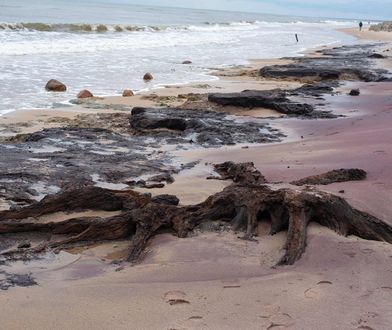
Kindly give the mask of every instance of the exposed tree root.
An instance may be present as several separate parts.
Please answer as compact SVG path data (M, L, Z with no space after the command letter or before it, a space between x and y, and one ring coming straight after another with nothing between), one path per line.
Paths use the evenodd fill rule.
M230 222L234 230L244 232L244 239L252 239L257 233L258 220L270 218L272 235L288 228L287 241L285 247L286 251L278 265L291 265L300 258L305 249L307 225L312 221L332 229L341 235L355 235L365 239L392 242L392 226L368 214L352 208L343 198L319 191L299 191L288 189L273 190L265 185L233 184L221 192L210 197L203 203L192 206L181 207L153 202L150 197L131 191L116 191L93 187L89 187L48 196L42 201L19 210L0 212L0 234L23 232L48 232L54 235L60 234L67 238L51 241L42 246L8 252L8 256L24 255L37 249L41 251L46 248L62 248L78 242L88 242L117 239L130 237L131 245L127 261L137 262L151 237L161 228L169 228L180 237L186 237L189 232L205 221L221 221ZM39 217L59 212L78 212L83 210L121 211L120 215L109 217L82 217L56 222L40 221Z
M326 185L337 182L358 181L366 179L367 174L365 170L359 169L339 169L333 170L328 172L317 175L307 177L300 180L291 182L291 184L299 186L308 185Z

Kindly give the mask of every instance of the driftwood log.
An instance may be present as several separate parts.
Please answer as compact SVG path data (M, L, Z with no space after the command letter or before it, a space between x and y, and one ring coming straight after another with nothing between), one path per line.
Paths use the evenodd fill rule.
M130 238L131 244L127 261L138 262L150 238L161 229L169 229L179 237L186 237L190 231L207 221L218 221L230 223L234 231L244 231L244 239L252 239L257 233L258 220L267 219L271 222L271 235L288 229L284 255L278 265L290 265L299 259L305 250L307 226L311 222L316 222L333 230L341 235L355 235L364 239L383 241L392 243L392 227L373 216L353 208L343 198L316 190L304 191L289 189L274 190L266 185L257 185L246 183L233 184L222 191L208 198L205 202L191 206L176 206L162 198L158 203L148 196L132 191L121 191L109 190L97 187L85 187L48 196L41 201L25 208L0 212L0 235L21 232L45 232L55 235L62 235L62 239L50 241L30 249L8 251L1 256L12 258L21 257L50 248L63 248L79 242L92 242ZM39 221L40 217L60 212L79 212L84 210L117 211L116 215L108 217L80 217L57 222Z

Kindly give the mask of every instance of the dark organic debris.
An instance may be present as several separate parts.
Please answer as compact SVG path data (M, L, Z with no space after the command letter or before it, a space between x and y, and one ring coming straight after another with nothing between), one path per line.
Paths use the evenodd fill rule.
M375 53L368 56L370 58L379 59L383 59L387 57L383 55L378 53Z
M179 200L175 195L163 194L162 195L158 195L151 198L151 201L154 203L161 204L172 205L176 206L179 205Z
M14 207L24 206L35 202L44 196L70 187L75 188L80 186L116 184L153 188L161 188L175 180L171 176L184 168L172 165L170 155L160 148L165 144L174 145L176 149L186 149L198 144L207 147L212 147L242 143L266 143L279 141L284 136L278 130L272 128L262 120L249 122L217 112L179 109L134 108L131 116L117 113L113 114L98 115L96 119L90 117L73 120L70 127L52 128L28 134L23 134L9 138L0 145L0 197ZM94 123L105 128L91 127ZM150 174L150 178L143 177Z
M290 90L272 89L274 90L247 90L237 93L212 93L208 95L208 101L223 106L232 106L252 109L258 107L274 110L288 116L308 118L337 118L331 111L316 110L317 105L324 94L333 94L333 88L338 85L333 82L320 82L313 84L306 84L296 89Z
M300 191L289 189L274 190L265 185L244 183L230 185L221 192L209 197L205 202L195 205L181 207L165 203L146 195L131 191L117 191L94 187L82 187L45 197L42 201L21 209L0 212L0 234L24 232L42 232L61 235L61 239L50 241L30 249L17 249L1 253L2 258L23 259L49 248L54 249L64 248L76 243L130 238L131 242L127 261L136 262L140 259L151 237L164 228L173 232L179 237L187 237L190 232L206 223L214 222L230 224L233 230L244 232L244 239L252 240L257 233L258 221L267 218L271 221L271 235L288 229L287 240L285 246L286 251L278 265L291 265L300 258L306 247L306 234L308 224L313 221L334 230L341 235L355 235L364 239L384 241L392 243L392 226L368 214L353 208L343 198L317 190ZM57 222L36 221L42 216L65 211L70 212L83 210L117 211L116 215L105 217L80 217Z
M18 244L18 249L24 249L29 248L31 247L31 243L28 241L22 241L22 242Z
M239 93L214 93L208 95L208 100L211 102L217 103L224 106L232 106L252 108L261 107L275 110L281 113L289 115L308 115L314 111L313 107L311 105L304 103L296 103L291 101L286 97L286 93L280 90L261 91L251 90L246 90Z
M360 94L360 90L358 89L352 89L349 93L350 96L359 96Z
M259 72L260 76L266 78L297 80L309 82L333 80L359 80L367 82L387 80L388 71L380 69L373 69L368 59L378 57L376 54L372 53L374 45L354 45L352 46L344 46L331 49L320 50L318 53L322 55L318 57L307 57L293 58L294 63L282 65L275 65L263 67Z
M213 111L202 111L189 109L173 108L148 108L134 107L129 119L130 125L138 136L144 136L149 135L156 138L159 138L161 143L164 142L171 144L182 144L197 143L206 147L210 147L224 145L232 145L238 143L263 143L279 141L281 135L263 122L252 121L246 122L240 122L228 117L226 113L220 113Z
M220 174L220 177L210 177L207 179L232 180L236 183L249 184L263 184L267 182L265 178L255 167L253 162L243 163L236 163L229 161L224 163L214 165L215 170Z
M7 290L11 287L19 286L20 287L26 287L30 286L37 285L36 281L32 278L31 274L9 274L4 272L0 272L0 290Z
M339 170L334 170L318 175L312 176L296 181L291 182L291 184L299 186L308 185L327 185L333 183L340 182L353 181L357 181L366 179L367 174L365 170L359 169L337 169Z

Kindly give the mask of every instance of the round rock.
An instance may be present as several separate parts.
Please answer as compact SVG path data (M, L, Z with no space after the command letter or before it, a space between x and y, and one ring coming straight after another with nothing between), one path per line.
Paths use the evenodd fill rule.
M143 78L145 81L149 81L153 79L153 77L151 73L146 73Z
M132 90L130 90L126 89L125 91L124 89L122 96L125 97L129 97L134 96L134 94Z
M52 79L48 81L45 87L46 90L48 91L61 92L65 92L66 90L67 89L65 85L59 81L54 79Z
M83 90L79 92L77 96L78 99L89 98L93 97L93 95L90 91L86 90Z

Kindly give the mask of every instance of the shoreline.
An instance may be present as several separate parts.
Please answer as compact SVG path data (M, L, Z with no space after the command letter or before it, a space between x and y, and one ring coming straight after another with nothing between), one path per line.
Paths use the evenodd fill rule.
M159 84L151 88L147 87L144 88L135 92L135 96L142 96L156 93L160 94L159 91L164 90L168 87L177 88L178 86L186 89L188 87L198 85L213 84L218 80L223 79L218 73L232 70L241 69L249 70L249 68L260 68L260 65L268 65L285 62L284 57L277 57L275 58L268 58L254 59L250 58L242 60L243 64L227 64L222 67L212 68L204 67L205 73L203 76L209 77L214 79L199 80L194 82L177 83L169 84ZM17 109L4 110L6 113L0 113L0 118L8 114L16 112L26 113L25 111L58 111L56 110L62 111L69 106L71 111L77 109L71 101L77 97L75 95L75 98L60 102L66 106L62 107L54 107L49 105L45 108ZM340 45L341 41L335 41L328 44L323 44L305 49L301 50L290 56L291 57L295 57L308 56L318 50L332 47ZM121 94L111 95L97 96L98 99L108 99L117 98L121 99ZM335 31L337 31L354 36L350 28L342 29L335 28ZM94 90L90 90L94 93Z

